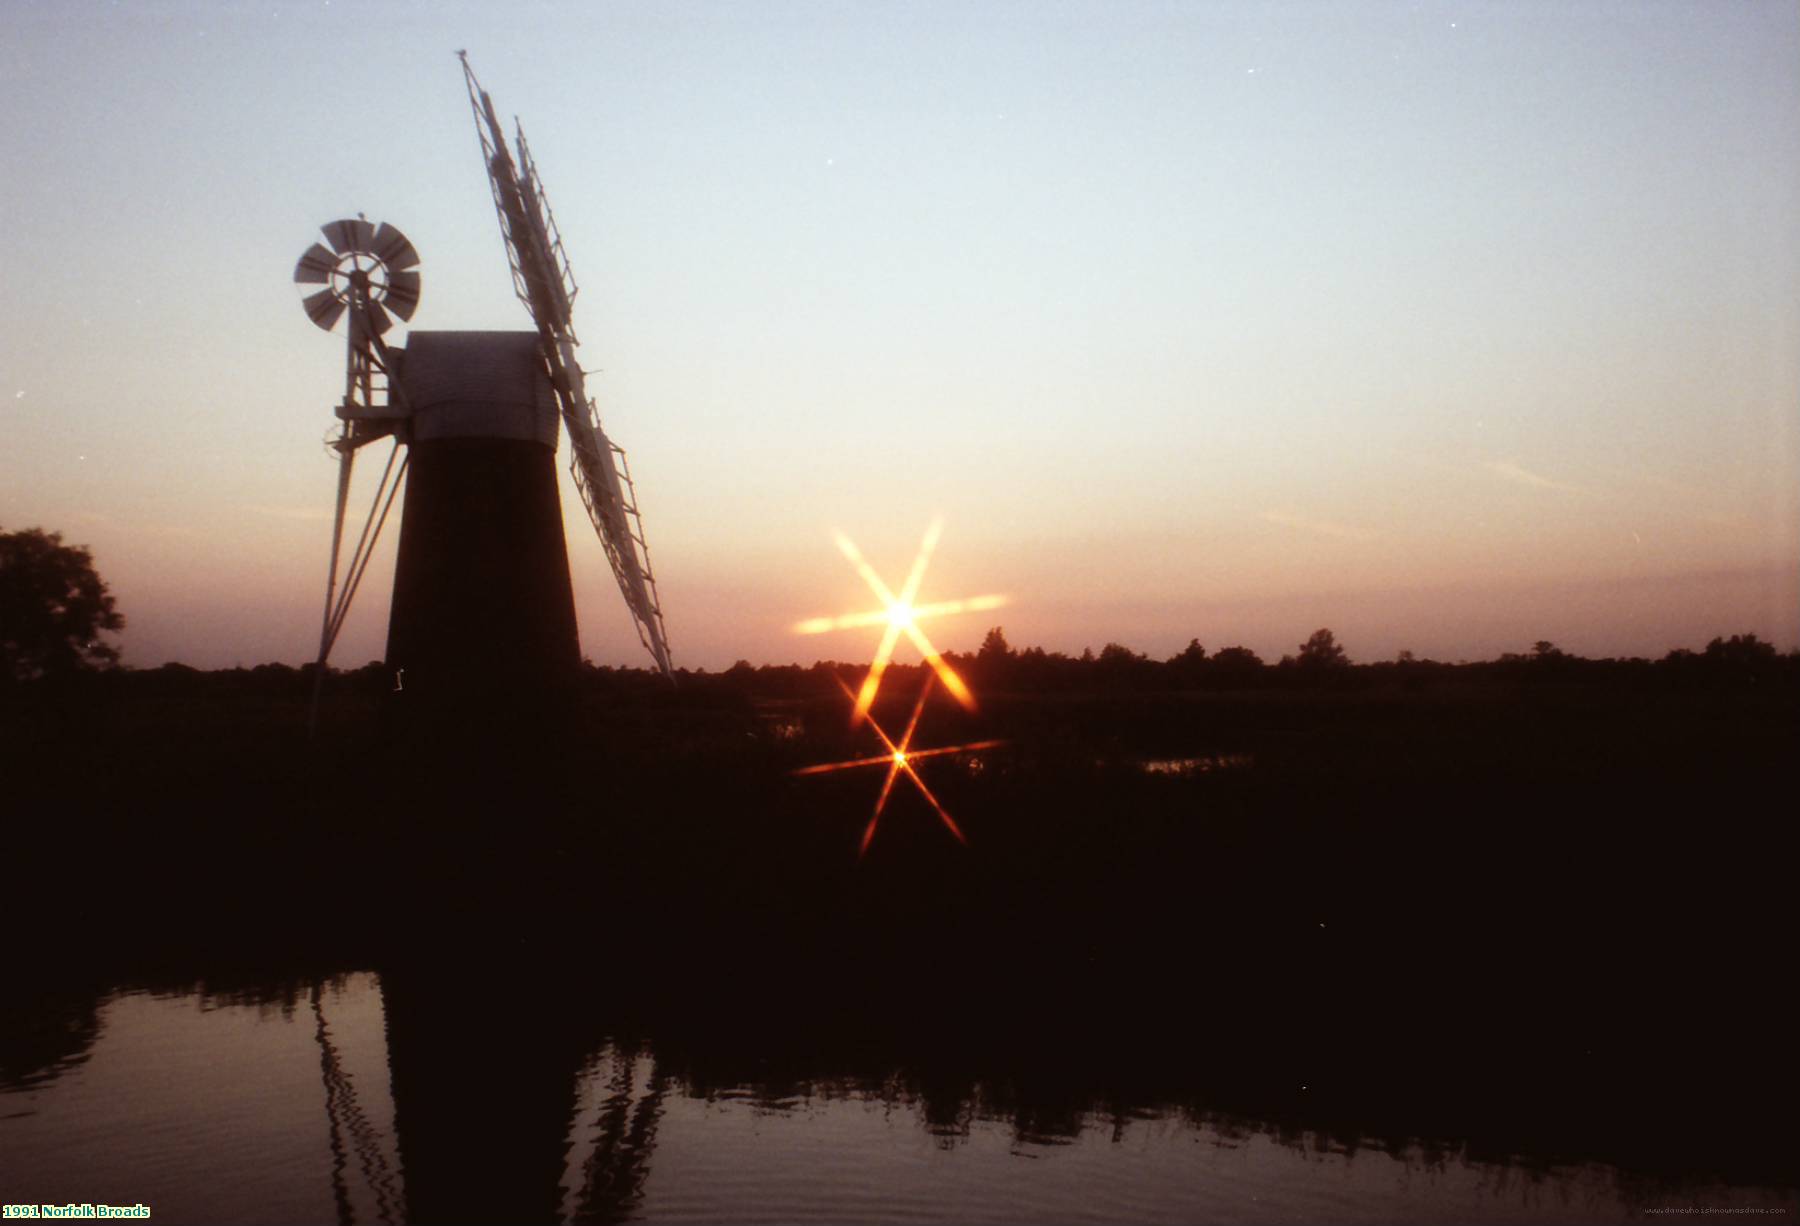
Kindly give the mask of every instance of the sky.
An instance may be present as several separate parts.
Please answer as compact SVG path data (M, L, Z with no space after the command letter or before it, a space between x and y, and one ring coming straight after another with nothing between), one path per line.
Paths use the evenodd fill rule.
M1354 658L1485 659L1547 639L1578 655L1655 655L1737 632L1800 646L1800 10L1790 3L763 3L0 2L0 529L42 526L90 548L125 617L124 662L224 667L312 658L323 600L336 465L323 447L342 388L343 340L308 323L291 270L323 222L360 213L401 227L423 255L419 329L529 329L511 285L456 56L464 48L501 114L522 119L581 287L574 317L606 429L629 453L678 666L866 658L879 628L800 638L794 623L875 603L832 539L845 532L895 588L934 517L945 524L919 600L1004 594L1005 607L928 623L937 647L971 651L996 623L1013 643L1072 653L1114 641L1155 657L1240 643L1273 660L1327 626ZM600 664L648 664L567 477L563 498L583 651ZM382 655L396 532L388 530L333 659L353 666Z

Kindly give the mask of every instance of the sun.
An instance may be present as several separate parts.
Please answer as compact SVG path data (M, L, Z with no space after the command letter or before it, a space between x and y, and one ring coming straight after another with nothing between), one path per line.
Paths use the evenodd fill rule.
M999 608L1006 598L993 595L922 604L916 600L926 569L944 528L941 517L930 523L901 590L897 595L874 570L851 539L842 532L833 533L837 545L883 606L879 611L808 619L795 625L796 633L812 634L877 625L884 627L868 672L854 700L851 721L853 726L864 721L879 689L881 680L902 635L916 647L943 687L966 708L975 708L974 693L942 656L918 624L925 618Z

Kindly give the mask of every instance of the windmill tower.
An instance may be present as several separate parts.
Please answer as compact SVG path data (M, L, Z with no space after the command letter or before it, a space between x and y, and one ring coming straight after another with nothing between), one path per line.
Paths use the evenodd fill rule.
M509 718L519 707L572 681L580 656L554 461L560 425L569 437L570 471L644 645L660 671L673 675L666 632L625 453L605 436L578 361L571 309L578 288L521 129L510 152L491 101L459 52L516 293L528 310L536 330L516 332L412 331L403 349L383 342L395 314L410 320L419 299L418 255L398 230L359 219L324 226L327 245L316 244L301 257L294 279L325 286L303 302L313 322L328 329L349 317L346 390L331 448L339 455L340 471L320 654L320 676L401 484L406 488L389 623L386 664L407 708ZM360 447L388 436L394 443L349 564L339 567L352 462Z

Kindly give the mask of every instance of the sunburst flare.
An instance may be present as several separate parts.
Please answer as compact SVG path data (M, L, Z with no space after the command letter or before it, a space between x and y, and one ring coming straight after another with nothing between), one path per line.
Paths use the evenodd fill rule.
M901 737L896 743L871 716L867 721L886 751L878 755L798 768L791 773L796 776L809 776L863 767L883 766L887 768L872 814L864 829L859 845L859 857L866 854L897 781L903 775L914 785L952 835L966 846L967 838L958 824L923 780L915 768L915 763L926 758L973 752L997 747L1005 742L996 738L952 746L912 749L912 742L929 695L934 678L927 676ZM839 687L854 704L860 697L839 677Z
M919 624L922 619L997 608L1005 603L1004 596L992 595L920 604L915 601L926 570L944 529L941 517L929 525L900 592L896 594L877 573L851 539L841 531L833 533L836 544L884 607L878 610L841 616L808 619L794 625L796 633L811 634L880 625L884 629L861 687L854 696L851 720L853 727L866 719L901 636L911 642L942 686L966 708L973 709L976 703L972 691L936 648Z

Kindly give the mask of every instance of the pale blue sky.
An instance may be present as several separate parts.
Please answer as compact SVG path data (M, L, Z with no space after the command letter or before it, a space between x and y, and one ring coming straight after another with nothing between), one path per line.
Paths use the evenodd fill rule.
M859 657L862 638L793 639L791 622L868 603L828 535L843 528L896 583L933 513L948 523L923 599L1003 591L1011 607L932 629L941 646L972 648L996 620L1018 641L1071 651L1112 639L1164 656L1194 637L1277 655L1329 624L1356 656L1489 657L1548 637L1584 654L1657 653L1742 629L1800 642L1800 10L1789 4L129 4L0 2L0 526L44 525L92 546L128 617L128 662L302 660L316 636L333 472L320 446L341 381L341 342L305 322L290 271L320 222L361 211L404 228L424 256L420 328L520 327L453 51L465 47L503 114L523 117L583 288L576 315L607 427L631 453L679 663ZM644 662L573 497L566 502L585 652L602 662ZM341 650L346 663L379 655L391 554L372 573Z

